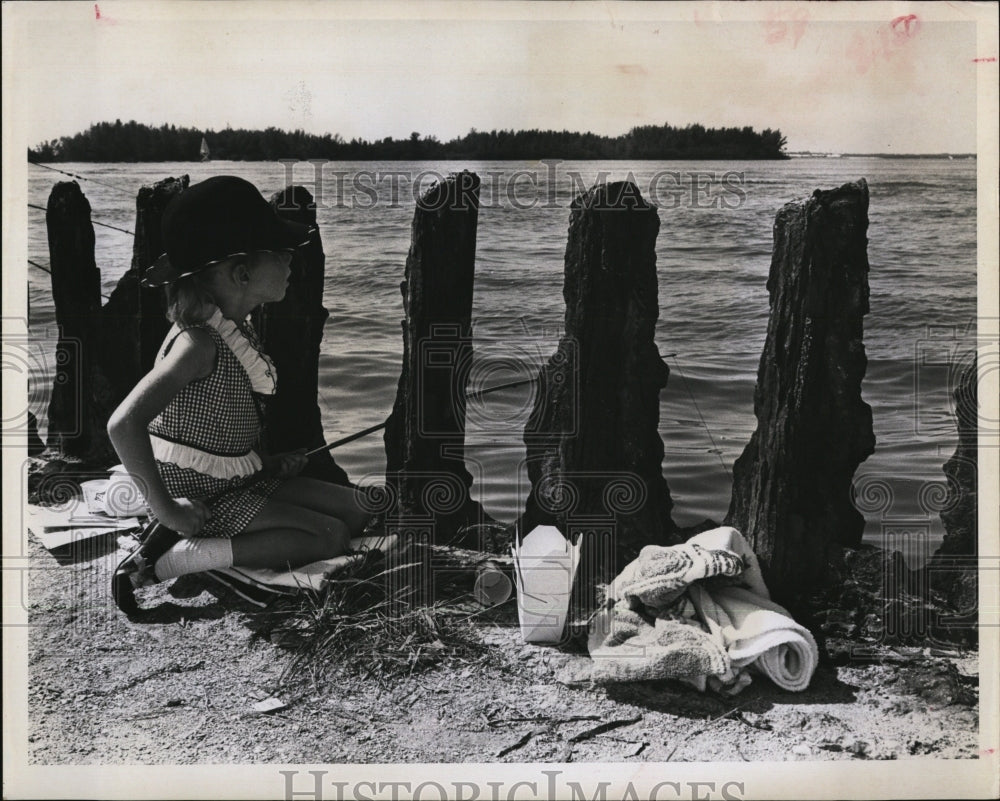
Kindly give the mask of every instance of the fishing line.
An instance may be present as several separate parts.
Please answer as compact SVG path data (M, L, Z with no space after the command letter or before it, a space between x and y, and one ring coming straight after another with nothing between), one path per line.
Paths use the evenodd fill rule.
M42 265L37 263L30 259L28 259L27 262L30 266L33 266L51 275L51 269L47 268ZM110 300L110 297L102 293L101 292L101 297L106 300Z
M128 196L134 199L134 193L116 186L85 175L70 172L56 168L37 162L29 160L29 164L45 169L57 172L67 176L87 181L112 189Z
M683 382L686 390L695 408L702 425L705 428L713 449L717 455L721 466L727 477L731 478L731 475L723 460L721 451L716 444L711 431L703 415L687 380L680 366L675 354L671 354L675 367Z
M125 233L135 237L135 232L109 224L101 222L97 220L91 219L92 224L98 225ZM47 209L35 204L27 203L28 207L46 212L47 214Z
M680 366L675 353L670 353L665 357L673 359L675 367L681 378L687 393L709 438L713 450L716 454L724 473L731 479L731 475L723 459L722 454L691 390L690 385ZM385 421L328 444L307 451L304 455L308 457L317 453L332 450L386 428L389 421ZM466 394L466 399L474 399L498 391L536 382L539 378L535 377L507 383L471 392Z

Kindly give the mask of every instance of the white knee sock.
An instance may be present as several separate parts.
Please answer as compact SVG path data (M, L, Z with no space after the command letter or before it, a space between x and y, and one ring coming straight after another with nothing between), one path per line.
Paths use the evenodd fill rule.
M164 580L192 573L229 567L233 566L233 551L231 541L227 538L183 539L176 544L156 562L154 569L157 578Z

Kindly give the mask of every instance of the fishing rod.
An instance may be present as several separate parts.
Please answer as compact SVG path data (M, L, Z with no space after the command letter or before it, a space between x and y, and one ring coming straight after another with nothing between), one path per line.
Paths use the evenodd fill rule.
M325 451L329 451L383 429L387 426L388 420L328 444L310 450L305 453L306 457ZM494 392L537 382L537 377L511 382L467 393L465 399L475 399Z

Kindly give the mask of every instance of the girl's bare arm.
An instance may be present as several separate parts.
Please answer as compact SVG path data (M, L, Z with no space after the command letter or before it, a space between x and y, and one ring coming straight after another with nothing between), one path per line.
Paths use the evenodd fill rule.
M188 383L211 374L216 356L215 345L209 334L197 329L188 329L178 335L166 357L156 363L153 368L135 387L114 412L108 422L109 436L124 466L136 481L157 519L168 527L188 536L198 532L208 516L208 511L202 502L170 497L157 469L147 428L149 424Z

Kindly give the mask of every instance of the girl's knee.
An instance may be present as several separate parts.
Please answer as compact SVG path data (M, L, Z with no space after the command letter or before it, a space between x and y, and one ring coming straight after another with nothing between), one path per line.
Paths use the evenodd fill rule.
M359 533L363 531L372 518L371 513L361 509L353 509L344 514L345 522L350 530Z
M344 522L335 518L330 518L319 533L322 549L329 554L326 558L338 557L350 550L350 531Z

